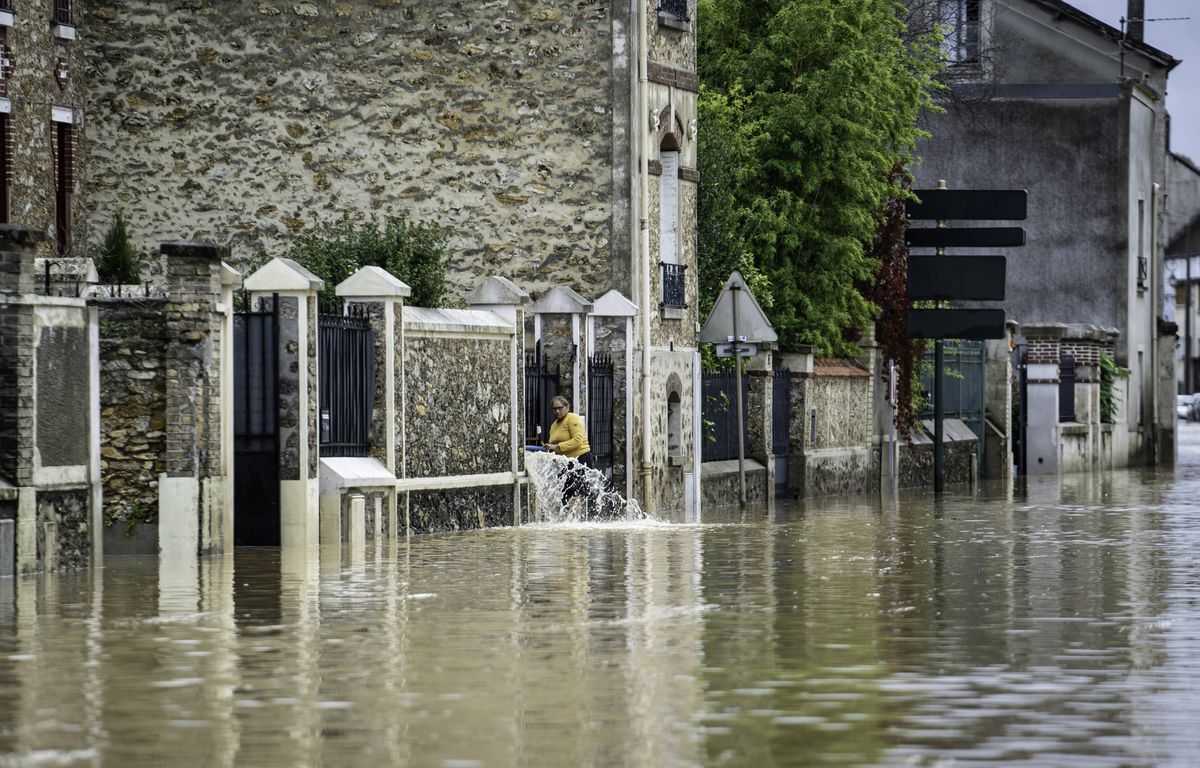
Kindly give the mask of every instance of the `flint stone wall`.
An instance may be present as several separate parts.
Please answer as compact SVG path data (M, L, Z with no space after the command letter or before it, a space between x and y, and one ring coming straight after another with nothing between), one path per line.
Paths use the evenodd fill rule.
M451 5L427 0L343 0L339 2L184 2L165 5L159 0L111 0L88 11L80 40L92 76L88 112L92 167L88 203L102 223L122 209L138 249L185 236L232 243L235 267L259 252L280 253L319 216L338 211L406 211L417 219L449 224L454 233L448 270L452 292L472 288L490 274L504 274L537 292L569 275L575 288L628 286L627 225L614 225L614 196L628 209L628 188L613 182L614 136L628 118L629 98L609 73L629 44L610 4L586 0L542 0L535 4L476 0ZM104 233L97 227L87 239L98 244Z
M105 517L113 522L133 519L150 522L156 520L158 505L157 483L159 475L166 471L166 387L164 353L169 338L162 308L166 301L106 299L94 301L98 309L100 331L101 465Z
M37 524L36 529L38 561L47 569L63 570L88 567L91 555L91 538L89 530L89 490L84 488L58 491L38 491L37 496ZM54 544L50 547L47 539L48 527L54 531Z
M410 524L414 533L428 533L477 529L483 527L509 526L513 524L513 494L511 486L493 486L495 487L442 491L414 492L410 494Z

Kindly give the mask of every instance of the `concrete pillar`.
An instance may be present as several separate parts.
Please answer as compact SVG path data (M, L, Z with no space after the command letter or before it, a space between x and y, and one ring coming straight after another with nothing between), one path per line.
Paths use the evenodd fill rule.
M1013 466L1011 433L1012 429L1013 372L1012 359L1012 336L1017 324L1009 322L1006 326L1005 338L984 341L985 369L985 423L984 446L985 479L1011 479Z
M278 326L277 352L280 400L279 407L281 545L286 550L316 546L319 539L318 493L317 322L317 295L324 286L324 282L293 260L276 257L246 279L244 284L253 299L277 300Z
M372 408L371 441L370 454L380 459L394 476L400 476L400 452L403 430L400 405L403 380L403 302L411 293L411 288L382 268L371 266L360 269L336 287L336 294L348 304L362 305L373 328L376 340L376 400ZM397 499L394 491L387 495L387 534L393 538L397 533ZM340 515L340 499L337 506Z
M224 308L219 306L223 293L222 260L228 257L228 248L204 242L186 241L162 244L160 250L166 265L166 282L169 299L165 312L168 343L164 355L166 372L165 391L166 450L164 471L159 478L159 549L162 556L194 558L197 554L222 551L232 526L232 509L226 506L226 450L223 441L227 431L222 422L222 351L225 328Z
M524 468L524 420L526 408L525 397L525 336L524 332L526 307L532 302L528 294L506 278L493 276L488 278L474 290L466 294L465 298L473 310L491 311L513 324L514 330L510 359L512 367L509 398L511 425L510 439L511 467L514 478L513 488L514 524L519 525L522 518L522 499L520 483Z
M1059 470L1059 370L1060 342L1068 328L1062 324L1020 325L1027 342L1027 395L1022 407L1026 409L1026 474L1056 474Z
M768 508L772 510L775 500L775 466L772 437L773 389L772 352L764 352L746 362L746 375L748 379L748 400L746 404L746 425L748 440L747 458L756 460L766 468L766 486L764 490Z
M222 327L220 355L221 450L220 473L224 479L222 491L222 505L219 514L213 515L208 537L211 551L232 553L234 544L234 404L234 292L242 283L242 274L227 264L221 263L221 300L218 308Z
M805 452L808 447L808 412L809 408L808 385L813 374L814 360L814 348L809 345L803 345L795 352L779 354L778 365L790 372L791 418L788 431L789 447L788 451L789 471L788 493L795 498L803 498L806 492L805 473L806 469Z

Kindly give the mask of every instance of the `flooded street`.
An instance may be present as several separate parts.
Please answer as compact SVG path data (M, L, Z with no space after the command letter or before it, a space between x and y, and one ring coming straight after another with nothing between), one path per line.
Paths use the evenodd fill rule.
M244 549L229 557L162 565L152 558L110 558L105 569L0 583L0 766L83 765L593 766L944 765L1150 766L1194 764L1200 746L1200 466L1037 480L1015 494L908 496L886 509L871 499L825 501L699 525L631 524L539 526L426 536L361 552L283 553L276 549ZM1187 426L1180 444L1184 462L1200 459L1200 427Z

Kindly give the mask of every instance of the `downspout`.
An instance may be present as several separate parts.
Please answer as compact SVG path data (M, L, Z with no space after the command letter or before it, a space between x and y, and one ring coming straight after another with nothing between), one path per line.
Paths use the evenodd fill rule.
M640 309L641 333L641 377L642 451L641 474L643 507L649 513L653 511L653 484L651 470L651 402L650 375L651 301L650 282L651 276L649 230L648 184L650 143L648 77L648 0L637 0L637 18L635 22L638 36L639 96L639 108L634 130L642 135L639 163L639 233L641 285Z
M1159 229L1158 225L1160 184L1153 181L1151 199L1150 232L1151 243L1149 251L1150 255L1147 271L1150 282L1151 305L1150 310L1150 325L1151 381L1153 382L1151 391L1152 435L1153 446L1152 465L1158 466L1162 458L1159 442L1164 425L1160 423L1158 408L1158 360L1159 330L1157 321L1162 300L1160 295L1162 264L1159 258L1158 239Z

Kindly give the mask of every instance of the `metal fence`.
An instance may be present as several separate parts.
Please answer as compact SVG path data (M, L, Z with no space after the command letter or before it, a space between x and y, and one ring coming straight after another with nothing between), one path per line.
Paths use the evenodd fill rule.
M786 487L788 483L788 458L790 451L791 393L791 380L790 371L785 369L772 372L772 452L775 457L775 481L777 487Z
M943 416L948 419L955 418L964 422L979 439L979 470L983 472L985 425L985 355L983 342L966 340L947 340L944 347L944 362L942 374ZM928 395L927 408L918 415L922 419L933 419L933 405L932 400L935 347L931 343L927 348L920 376L921 386Z
M614 366L611 356L604 354L597 354L590 358L588 364L588 437L591 450L593 467L601 471L612 469L614 455L613 426L614 396Z
M560 393L561 383L558 365L554 365L553 369L543 360L540 341L533 352L526 355L525 366L525 439L527 444L537 445L546 441L550 421L549 404L551 399Z
M732 371L702 374L702 418L703 422L702 461L710 461L736 459L738 455L738 432L736 402L736 373ZM741 381L743 406L748 402L748 378L743 374ZM743 453L748 453L748 437L743 423L741 438L743 445Z
M687 265L661 262L663 294L662 303L664 307L686 308L685 274Z
M275 298L261 299L253 310L234 314L234 487L235 543L242 545L278 545L280 540L279 527L279 407L277 342L278 332Z
M320 453L325 456L367 456L369 451L370 418L375 394L375 367L374 334L367 317L357 312L347 315L320 315L319 320L319 415Z
M1076 422L1075 405L1075 391L1076 365L1073 355L1064 352L1060 355L1059 368L1059 422Z

